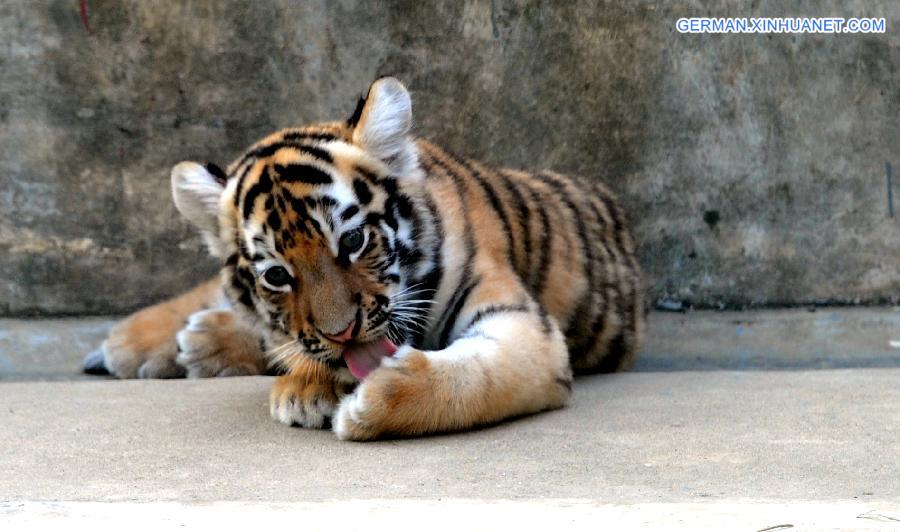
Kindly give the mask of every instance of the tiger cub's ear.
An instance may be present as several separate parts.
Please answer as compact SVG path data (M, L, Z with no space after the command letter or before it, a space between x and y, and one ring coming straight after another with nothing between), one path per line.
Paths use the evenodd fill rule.
M416 170L417 162L415 144L409 136L412 125L412 109L410 95L404 86L395 78L387 77L376 80L370 87L366 98L362 100L348 123L353 128L352 141L370 154L386 163L393 173L402 177Z
M220 258L223 252L219 234L218 216L219 212L219 201L225 188L227 177L223 171L217 166L212 164L202 165L195 162L181 162L172 169L171 180L174 201L179 212L189 221L200 229L212 255Z

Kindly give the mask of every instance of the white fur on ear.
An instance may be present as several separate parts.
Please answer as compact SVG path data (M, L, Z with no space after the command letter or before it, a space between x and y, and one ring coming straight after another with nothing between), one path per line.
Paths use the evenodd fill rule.
M412 126L412 107L410 95L401 82L394 78L387 77L376 80L371 86L352 135L353 142L387 164L395 174L403 176L413 171L417 166L417 156L414 142L408 137Z
M179 212L189 221L200 229L213 257L222 254L218 223L219 202L226 184L218 177L209 172L206 167L195 162L181 162L172 169L171 180L174 201Z

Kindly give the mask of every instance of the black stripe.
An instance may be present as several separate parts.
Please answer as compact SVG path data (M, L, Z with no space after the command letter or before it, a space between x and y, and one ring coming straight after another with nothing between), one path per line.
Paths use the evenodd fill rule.
M606 208L612 219L614 227L614 236L616 243L619 248L624 250L624 244L622 238L623 233L626 231L627 224L626 215L617 202L604 187L595 187L598 193L602 203Z
M604 238L603 234L609 225L603 214L603 210L607 212L614 228L622 227L621 220L617 221L614 211L616 206L608 195L604 198L603 192L597 191L601 193L599 199L588 203L595 217L601 234L597 240L607 259L611 265L620 265L624 266L628 264L627 260L623 260L624 249L619 229L615 230L613 237L616 245L609 245L608 239ZM625 295L620 288L625 280L620 278L618 274L618 268L613 267L611 272L605 273L600 283L603 289L604 297L602 301L603 305L592 329L595 339L605 326L605 316L611 312L626 312L622 304ZM612 291L612 297L607 293Z
M495 190L481 173L468 161L451 154L447 153L448 157L468 172L472 178L479 186L488 199L490 204L503 226L504 233L506 237L506 249L507 261L511 268L515 269L513 262L512 251L512 236L510 223Z
M354 171L360 175L368 181L376 185L379 181L379 177L372 171L360 166L355 166Z
M607 221L601 213L600 208L592 201L588 201L586 206L595 219L596 227L600 234L596 236L596 243L605 254L604 267L613 266L611 273L603 272L598 286L594 286L593 276L588 278L597 304L596 314L588 330L578 337L576 342L572 343L570 350L570 360L575 361L585 356L596 348L605 349L609 346L599 346L596 339L604 333L608 326L607 317L612 312L623 312L622 300L624 295L619 288L622 280L617 275L615 265L623 263L620 255L621 247L609 246L604 229L608 227ZM602 202L610 217L614 218L611 205L606 203ZM621 333L620 331L611 343L615 342ZM619 360L613 363L617 368ZM588 316L587 308L583 315ZM608 275L614 276L609 279Z
M302 151L306 154L310 155L317 159L329 164L333 164L333 158L330 152L321 148L312 146L304 145L300 145L295 147Z
M264 168L260 174L257 182L248 189L244 197L242 213L244 219L248 219L255 206L256 199L262 194L266 194L270 193L273 187L273 183L269 174L268 169Z
M286 134L280 139L275 140L270 144L259 146L244 154L236 165L239 167L254 158L258 158L269 157L279 150L285 148L291 148L299 150L330 164L332 161L332 157L330 153L318 147L298 142L304 140L310 141L327 140L337 140L333 135L295 132Z
M277 210L272 209L269 213L267 219L267 225L271 228L273 232L278 232L281 228L281 219L279 214Z
M395 214L396 196L389 196L385 201L383 219L391 229L395 232L398 230L398 223Z
M606 188L598 184L595 187L599 194L601 204L613 219L614 231L616 262L628 266L628 270L622 273L627 279L617 278L617 286L627 283L629 288L626 295L620 290L616 290L616 309L625 316L623 327L633 327L636 318L633 306L636 302L640 306L639 295L639 285L641 281L639 275L640 268L633 251L633 245L630 251L625 244L625 238L627 230L627 216L615 198Z
M283 137L284 140L298 140L302 139L309 140L329 141L338 140L338 137L333 134L322 132L300 131L287 132Z
M414 214L414 211L412 203L409 197L403 194L397 194L396 199L397 213L403 218L408 220L412 218Z
M383 271L390 268L398 258L398 253L394 242L388 238L384 232L381 232L382 246L385 250L384 257L384 264Z
M538 304L538 312L540 319L542 328L542 332L546 335L550 335L552 331L552 325L550 317L542 305Z
M290 164L288 165L275 165L275 169L279 176L280 180L290 183L300 182L312 185L321 185L333 183L330 175L318 168L310 165L302 164Z
M358 200L362 205L366 205L370 203L373 197L373 196L369 187L365 182L359 179L353 179L353 188Z
M517 214L517 218L523 234L524 260L524 265L518 269L519 276L523 278L530 275L533 270L532 255L531 214L517 185L515 185L510 177L500 170L497 174L508 193ZM529 283L529 289L533 286Z
M594 256L593 247L588 237L588 233L583 214L578 208L567 186L555 177L545 173L541 173L536 176L555 191L571 213L575 223L578 236L581 243L584 262L585 277L587 278L587 290L578 303L566 331L567 338L577 338L579 348L583 349L584 337L576 334L584 323L584 317L587 316L594 296Z
M538 214L540 218L540 228L541 232L537 248L538 256L537 267L532 269L529 276L529 284L532 288L535 298L540 302L542 298L544 287L546 283L548 272L554 241L554 233L552 229L549 225L549 219L542 199L534 189L529 188L529 190L532 201L537 207Z
M356 215L359 211L359 207L356 205L351 205L344 209L340 215L341 221L346 221Z
M382 219L382 214L375 212L369 212L365 218L364 225L372 227L379 230L381 229L380 223Z
M486 318L492 317L498 314L530 312L528 305L511 305L501 304L499 305L490 305L479 310L476 313L467 323L460 334L461 337L465 336L473 327Z
M359 256L361 258L365 256L374 249L377 245L376 239L372 238L368 242L365 247L362 251Z
M302 232L306 237L312 236L307 222L311 219L308 212L307 206L303 198L299 198L292 195L288 190L284 190L286 199L288 200L293 210L297 216L297 220L291 224L291 227Z
M396 179L392 177L384 177L379 180L378 184L383 187L385 191L389 196L393 196L396 194L398 187Z
M333 162L332 155L327 151L321 148L304 144L289 142L276 142L272 144L258 148L249 153L248 155L257 158L264 158L272 156L278 151L282 149L293 149L304 153L329 164Z
M472 275L472 265L475 253L475 245L473 231L467 210L463 212L463 216L466 257L463 263L459 282L447 306L457 304L462 297L462 292L466 291L465 297L475 284L468 281ZM426 160L441 169L450 180L456 191L458 200L462 205L466 205L465 196L465 183L460 175L450 170L446 165L431 154L430 149L422 153L427 156ZM441 340L438 349L443 347L452 327L448 328L447 323L451 316L455 319L455 315L448 315L447 310L438 322L442 324L440 336Z
M397 246L401 269L413 265L418 264L424 255L419 249L408 247L405 243L397 241Z
M419 282L422 298L433 298L443 276L443 268L438 264L433 267ZM422 326L417 325L410 332L408 339L410 345L416 348L422 348L427 326L423 324ZM417 309L422 317L429 317L433 308L434 304L433 300L426 303L417 304Z
M324 238L325 236L320 223L315 218L309 217L307 221L312 227L320 236Z
M584 356L594 349L608 347L598 345L597 339L604 334L608 324L606 318L611 313L617 312L623 315L623 321L627 323L628 313L623 305L624 294L620 288L625 280L620 278L617 272L618 268L613 267L611 272L604 272L603 278L600 283L603 296L600 300L598 313L590 329L591 337L591 343L584 346L583 350L573 352L573 356ZM597 240L606 255L608 263L603 265L620 265L625 266L627 262L622 260L623 249L621 245L621 239L615 239L617 243L613 246L608 245L604 228L609 228L606 218L602 215L601 208L607 212L615 228L616 224L613 212L614 206L606 202L600 193L600 205L597 205L596 201L588 202L601 233ZM627 326L624 322L621 327ZM634 290L633 284L630 290Z
M256 281L246 268L238 266L232 270L231 281L231 286L239 293L237 301L250 309L254 309L254 305L251 293Z
M238 165L237 169L244 165L237 179L237 185L235 189L235 193L233 199L235 208L239 207L239 203L241 198L241 192L243 188L245 178L254 164L248 162L245 166L243 162Z
M413 200L408 196L404 194L396 194L396 209L399 216L411 225L409 236L411 242L409 246L401 242L398 235L397 237L398 245L401 246L401 268L408 272L408 267L417 265L425 256L417 239L421 236L422 226L422 222L420 214L413 204Z
M255 306L253 302L252 296L248 290L242 290L238 299L239 304L240 303L249 309L255 310Z
M622 316L622 322L620 330L608 346L614 360L602 361L600 371L606 371L603 365L614 366L613 370L617 369L626 353L613 353L620 348L618 344L624 342L623 331L630 331L634 329L637 317L634 312L642 312L641 308L635 309L634 304L640 306L639 295L639 273L640 269L633 252L629 252L625 244L625 238L627 230L627 216L609 190L601 184L595 182L592 187L597 193L599 200L600 206L594 205L595 216L601 220L600 207L608 212L613 224L615 246L610 256L614 255L615 263L628 268L624 268L620 275L616 274L615 279L607 279L607 284L615 282L613 287L614 299L605 301L605 308L601 311L604 315L609 312L609 308L614 306L613 311L619 312ZM627 291L621 290L622 284L627 285ZM603 324L599 322L594 330L599 331L599 326ZM594 335L595 341L599 332ZM608 246L606 253L610 253ZM596 321L600 322L600 315Z
M358 334L361 328L362 322L362 308L358 306L355 316L354 326L351 332L351 338L355 338Z
M418 279L414 279L410 285L416 284L421 285L417 289L421 295L418 299L430 299L427 303L419 304L420 308L425 316L430 315L434 305L434 299L443 276L442 255L442 249L444 238L443 225L430 191L426 190L424 205L430 216L430 222L429 226L433 228L434 245L431 250L430 259L433 266L426 275ZM407 339L413 347L420 347L425 335L425 329L423 325L415 329ZM413 236L416 247L421 247L418 240L421 236L417 231Z
M294 246L295 240L292 226L283 229L280 233L280 242L276 241L276 250L280 253L284 254L284 250Z
M365 107L366 99L365 97L359 97L356 107L352 115L347 121L347 125L351 128L355 128L359 121L364 108Z
M468 297L472 291L480 283L480 278L476 278L471 282L458 286L448 306L450 313L445 313L446 319L440 335L438 349L443 349L448 346L449 336L462 309Z
M207 172L211 174L216 180L220 185L224 185L227 180L227 174L217 165L208 161L205 165Z

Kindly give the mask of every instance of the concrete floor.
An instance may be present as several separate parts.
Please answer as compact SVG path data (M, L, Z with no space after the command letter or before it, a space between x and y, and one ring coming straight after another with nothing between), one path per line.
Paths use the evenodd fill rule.
M900 312L892 309L728 313L654 314L648 345L636 372L578 379L571 407L466 433L364 444L340 443L328 432L286 428L270 420L266 405L270 377L182 381L122 381L78 376L80 357L104 335L107 320L0 321L0 376L0 520L16 529L84 522L103 528L273 522L300 515L307 527L334 526L338 515L343 529L407 528L415 516L434 519L438 530L461 526L487 528L567 522L575 529L595 529L598 522L615 522L620 527L649 526L685 530L734 528L748 531L789 524L798 529L900 530L900 350L889 343L900 338Z

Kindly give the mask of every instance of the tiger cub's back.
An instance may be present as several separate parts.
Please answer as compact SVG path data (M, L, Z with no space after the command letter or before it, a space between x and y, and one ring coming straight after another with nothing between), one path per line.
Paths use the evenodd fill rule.
M452 189L465 196L459 203L466 205L464 220L480 238L473 238L479 253L503 254L528 291L557 322L566 337L572 366L576 373L612 372L629 368L639 347L646 320L642 272L635 256L635 246L624 211L616 197L602 183L585 178L575 178L552 172L530 173L506 169L496 170L474 161L461 158L420 140L421 165L431 179L455 180L455 187L443 187L441 195Z

